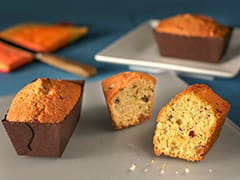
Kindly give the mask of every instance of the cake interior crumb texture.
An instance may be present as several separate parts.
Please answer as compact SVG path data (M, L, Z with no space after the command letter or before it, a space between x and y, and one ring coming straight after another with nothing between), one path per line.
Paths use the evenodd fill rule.
M111 102L112 106L112 114L114 117L115 122L116 126L121 126L121 127L138 124L140 122L146 119L151 118L152 100L154 91L153 83L151 81L145 80L135 80L123 89L118 92Z
M134 72L126 72L125 74L121 74L115 76L109 80L106 80L104 84L106 85L104 89L109 88L105 94L106 98L109 111L112 119L112 123L115 129L119 129L139 124L143 121L151 118L152 114L152 106L154 94L155 80L154 78L149 76L142 73Z
M8 121L19 122L27 122L50 123L58 123L64 120L65 116L68 115L77 102L81 94L81 86L72 82L67 81L63 80L52 80L45 78L38 78L38 79L27 85L17 93L13 100L11 104L8 112L6 118Z
M153 140L155 153L158 155L163 154L168 156L181 158L187 160L194 161L198 161L203 159L205 155L219 135L220 131L230 107L228 103L215 94L212 90L205 85L193 85L188 88L178 95L167 105L161 110L158 116L156 129L154 138Z

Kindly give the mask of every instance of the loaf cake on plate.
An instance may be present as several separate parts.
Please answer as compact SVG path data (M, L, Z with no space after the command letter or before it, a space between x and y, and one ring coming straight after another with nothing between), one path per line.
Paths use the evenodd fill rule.
M166 106L162 108L158 115L155 133L153 140L155 155L164 155L183 159L191 161L199 161L203 159L219 136L220 132L230 108L229 103L224 100L211 90L207 85L199 84L195 84L190 86L175 96Z
M194 14L180 14L175 16L163 19L156 25L153 30L156 41L159 48L160 53L162 56L175 57L177 58L194 60L212 62L219 62L226 51L231 35L231 28L222 25L218 23L210 17L202 15Z
M147 74L139 72L124 72L115 75L102 81L102 86L106 101L109 112L112 120L112 124L115 129L120 129L139 124L140 123L152 117L152 109L154 93L154 89L156 82L155 78Z
M2 122L9 136L16 151L19 155L40 156L59 157L61 156L71 136L80 116L81 105L84 81L53 80L45 78L39 78L37 79L20 90L13 99L4 120Z

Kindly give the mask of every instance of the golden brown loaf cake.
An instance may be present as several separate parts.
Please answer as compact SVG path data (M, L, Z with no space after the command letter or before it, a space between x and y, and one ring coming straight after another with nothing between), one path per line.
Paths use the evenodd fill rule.
M112 120L112 124L115 129L120 129L139 124L145 120L150 119L152 115L152 108L154 93L154 89L156 82L155 78L151 76L144 73L138 72L124 72L115 75L102 81L102 86L108 108Z
M58 123L64 120L65 116L69 114L81 95L81 86L71 82L62 80L52 80L44 78L40 78L29 84L20 90L14 98L11 104L8 112L6 118L7 121L20 122L29 122L50 123Z
M178 35L193 37L223 37L229 33L230 29L215 22L212 18L202 15L182 14L161 20L155 29L158 32L167 33L171 34Z
M227 115L230 108L230 105L224 100L212 91L207 85L196 84L187 88L175 96L159 113L157 119L157 123L155 133L153 140L155 154L159 155L163 154L167 156L176 157L191 161L197 161L202 160L218 137Z

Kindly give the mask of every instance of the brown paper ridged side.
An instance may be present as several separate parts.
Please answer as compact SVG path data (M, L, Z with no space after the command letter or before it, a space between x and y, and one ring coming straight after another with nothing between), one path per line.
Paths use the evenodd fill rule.
M231 38L231 30L225 37L221 38L215 37L217 38L197 37L189 37L183 36L164 33L158 32L154 30L153 29L154 36L159 49L161 55L163 56L179 58L193 60L208 62L216 63L219 62L225 53L229 44L230 36Z
M64 119L64 120L59 123L52 124L46 123L36 123L14 122L10 122L5 119L2 122L9 137L18 155L36 156L55 157L61 157L68 142L71 137L74 130L79 120L81 112L81 106L82 102L83 94L84 81L71 81L78 84L82 86L82 93L79 99L71 111Z

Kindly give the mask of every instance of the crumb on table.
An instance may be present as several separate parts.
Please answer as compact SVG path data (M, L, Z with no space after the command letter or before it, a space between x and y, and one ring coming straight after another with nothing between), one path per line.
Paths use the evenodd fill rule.
M185 173L190 173L190 169L189 168L185 168Z
M136 169L136 165L135 164L131 164L131 167L128 169L131 171L135 171Z
M163 163L162 165L162 169L166 169L166 163Z
M144 170L145 173L149 171L148 170L146 167Z

